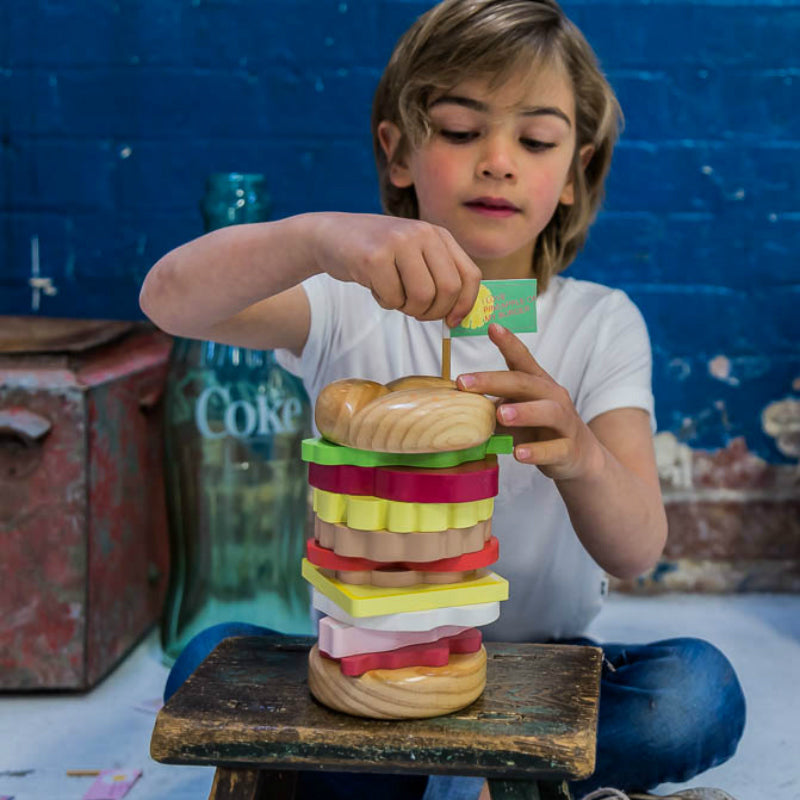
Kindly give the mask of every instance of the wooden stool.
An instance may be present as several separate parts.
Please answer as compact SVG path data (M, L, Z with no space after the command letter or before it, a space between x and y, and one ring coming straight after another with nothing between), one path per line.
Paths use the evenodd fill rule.
M444 717L412 721L373 721L333 712L317 703L309 694L306 677L308 650L315 640L307 637L237 637L223 641L159 712L151 741L151 755L157 762L216 766L210 800L292 799L299 770L467 775L489 778L492 799L570 800L566 780L588 777L594 769L597 714L602 651L594 647L487 643L488 679L484 694L468 708Z

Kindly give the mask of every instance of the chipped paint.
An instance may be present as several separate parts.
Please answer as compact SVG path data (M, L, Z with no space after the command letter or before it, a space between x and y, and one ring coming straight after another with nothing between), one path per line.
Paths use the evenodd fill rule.
M680 382L687 380L691 375L692 370L691 365L686 359L679 358L675 358L670 360L668 367L671 377Z
M158 387L163 386L171 340L159 333L148 332L73 355L19 353L0 356L0 418L13 433L0 448L0 532L4 541L4 580L0 582L0 615L12 623L0 628L0 689L87 688L104 675L157 619L164 595L168 555L163 487L161 422L154 404Z
M740 380L732 375L732 363L730 359L723 355L718 355L709 361L708 369L711 376L731 386L739 386Z
M776 447L784 456L800 458L800 400L793 398L786 398L771 403L764 408L761 415L761 422L763 431L775 440Z
M666 561L662 561L654 567L650 575L652 580L657 583L661 581L671 573L677 571L677 566L674 562Z
M623 581L614 579L612 583L614 590L642 595L661 594L665 592L726 593L757 592L800 592L800 560L782 559L758 559L702 560L686 558L663 563L650 572L637 578Z
M52 369L45 372L20 369L2 369L3 363L8 363L8 358L0 362L0 385L6 390L16 390L34 392L45 388L56 393L65 401L71 400L79 389L75 379L75 375L67 369Z
M635 580L610 582L615 590L639 594L653 594L671 591L718 592L780 591L800 591L800 471L795 464L771 463L750 450L744 437L733 437L725 447L711 451L693 449L670 433L660 433L654 439L656 458L670 533L662 558L650 572ZM796 453L800 446L800 400L786 398L766 406L762 425L769 435L774 436L785 454Z
M657 468L661 481L676 489L689 489L692 485L692 451L689 446L678 441L675 435L669 432L665 432L655 435L654 440Z
M0 408L0 432L9 431L28 440L37 440L44 436L51 428L51 422L43 416L31 412L27 409L18 407Z

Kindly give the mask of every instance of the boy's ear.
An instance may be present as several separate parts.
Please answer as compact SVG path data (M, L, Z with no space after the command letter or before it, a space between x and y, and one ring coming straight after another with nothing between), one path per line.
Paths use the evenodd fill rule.
M389 179L396 188L406 188L412 186L413 182L405 157L396 158L402 137L402 133L397 125L387 120L383 120L378 124L377 134L382 148L387 158Z
M572 205L574 202L574 182L571 176L567 183L563 189L559 201L562 205ZM581 170L585 170L593 155L595 149L593 145L587 144L582 147L579 152L580 166Z

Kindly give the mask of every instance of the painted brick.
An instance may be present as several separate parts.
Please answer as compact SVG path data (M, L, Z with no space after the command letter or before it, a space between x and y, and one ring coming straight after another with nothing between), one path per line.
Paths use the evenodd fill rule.
M272 162L264 156L265 145L257 139L211 139L195 137L185 143L176 139L151 141L132 140L126 147L126 158L119 163L117 190L120 207L151 222L160 213L193 213L198 233L201 222L199 203L204 191L205 176L213 172L241 171L271 173Z
M23 66L84 63L90 64L107 63L119 42L116 32L114 5L100 0L88 0L80 4L81 9L78 13L75 8L76 4L60 1L45 3L40 0L33 0L24 4L24 11L21 3L3 3L9 12L3 21L3 55L8 65L16 69Z
M789 462L778 450L774 440L763 431L760 419L761 412L773 400L792 395L792 385L800 373L800 356L796 352L780 356L764 352L750 356L739 356L723 341L719 350L698 354L693 348L680 351L668 350L659 344L654 348L653 379L659 430L674 432L679 439L694 448L714 448L739 436L745 437L749 449L769 462ZM721 355L729 360L729 375L723 379L712 374L712 362Z
M631 139L653 140L700 139L728 139L740 137L758 142L783 139L795 140L800 132L800 120L793 107L800 70L790 68L747 70L739 68L696 67L680 65L664 70L619 71L615 69L609 70L608 77L617 94L626 118L626 138Z
M198 67L229 68L280 60L326 64L350 64L368 60L373 53L378 11L373 0L350 0L346 2L319 2L315 0L249 0L239 3L202 2L168 3L152 0L121 4L95 0L78 4L64 0L45 2L37 0L28 4L28 14L9 14L5 37L7 62L12 68L29 67L153 65L172 66L188 63Z
M269 182L273 186L274 212L277 217L308 211L340 210L346 212L380 213L380 204L373 160L371 139L368 134L358 139L331 141L317 139L275 142L268 150L271 165Z
M387 62L397 41L406 29L412 25L417 18L431 8L434 3L423 0L382 0L379 4L378 29L376 40L376 53L381 67Z
M37 211L53 213L68 208L78 212L88 209L108 208L113 205L113 176L116 158L110 141L77 141L63 140L39 141L27 139L15 139L13 152L9 149L0 150L0 166L13 190L0 197L0 211Z
M800 561L800 523L800 502L781 499L754 499L746 502L738 500L667 504L669 535L664 557L671 560L686 557L713 559L780 559Z
M769 269L770 265L775 265L782 271L784 281L792 277L797 277L797 255L800 251L800 213L790 214L777 214L771 213L767 216L770 223L770 229L758 242L760 257L757 273L758 277L765 268Z
M41 212L29 213L0 211L0 232L6 257L0 275L0 279L3 283L3 290L0 294L0 314L22 313L31 310L30 292L27 282L31 274L32 237L38 236L41 270L42 276L69 275L74 271L74 265L68 257L68 248L72 235L72 223L59 212L45 213ZM26 298L15 313L13 305L8 305L6 294L14 284L20 284Z
M685 281L702 284L726 285L733 288L744 289L785 284L790 277L794 254L787 249L800 235L800 220L773 220L762 214L749 216L747 224L743 225L740 214L731 213L712 216L697 220L674 217L667 219L663 237L655 242L656 260L665 279L674 271Z
M73 220L76 252L75 259L75 271L78 282L88 279L111 283L111 278L116 277L133 287L135 295L147 269L166 251L202 232L197 220L199 214L171 213L132 214L125 212L111 212L77 216ZM125 307L135 307L137 300L135 296L133 304L125 302Z
M230 135L232 131L249 130L262 136L271 132L266 114L265 82L255 80L245 73L198 73L190 70L166 71L135 67L104 71L65 69L58 72L14 72L11 103L30 113L11 116L10 131L12 136L26 135L76 137L184 137L189 129L200 135ZM213 104L214 112L208 113Z
M308 211L332 209L378 211L377 186L371 161L371 140L367 135L359 139L329 140L314 138L257 141L195 140L188 142L144 142L131 146L130 155L119 167L118 198L125 209L148 213L196 209L204 191L204 177L213 172L248 170L265 174L271 199L271 217L276 218Z
M40 276L51 277L58 292L53 296L40 296L40 314L47 316L75 316L76 297L80 296L81 316L92 318L136 319L141 316L138 306L138 290L147 270L163 253L203 232L198 212L192 215L163 213L134 216L114 212L106 213L99 212L66 216L53 214L0 214L0 231L4 236L4 248L13 260L14 272L0 272L0 315L31 312L31 290L27 285L31 262L31 236L39 236Z
M591 280L613 286L645 280L661 281L663 275L655 256L655 243L663 236L667 223L658 215L645 212L625 212L603 211L590 230L589 236L583 250L568 268L567 275L580 279Z
M797 281L797 264L795 263L794 283L777 286L756 287L752 293L754 310L751 320L756 324L763 323L763 329L775 337L775 345L769 339L769 352L788 353L797 353L800 348L800 325L798 325L798 310L800 310L800 285Z
M632 2L575 2L568 0L562 5L583 31L605 66L651 68L671 65L724 66L763 68L767 66L800 67L800 52L797 47L796 33L800 26L800 9L797 4L787 3Z
M378 69L356 67L352 68L305 70L301 74L287 72L269 76L266 91L273 131L279 136L339 136L362 135L369 132L369 110L380 75Z
M243 138L308 134L316 128L327 135L357 134L369 129L367 110L378 79L377 71L369 69L327 68L298 70L286 67L272 67L259 78L248 71L224 72L183 69L174 71L132 66L101 72L88 70L14 71L8 88L11 108L9 127L10 136L114 137L132 139L170 138L185 140L187 130L200 137Z
M651 337L659 347L670 353L692 352L710 357L717 353L731 351L738 354L756 355L763 351L772 352L783 338L777 331L781 323L775 316L760 320L758 324L752 323L760 304L755 304L747 292L723 287L703 286L677 281L673 284L632 285L626 289L644 315L649 327Z
M607 212L601 214L591 231L585 250L570 269L570 275L613 285L646 281L655 283L686 282L747 289L756 283L767 286L784 284L800 250L800 219L789 216L754 215L745 227L738 214L654 214L643 212Z
M0 60L0 131L3 135L0 139L0 153L7 148L10 143L8 140L8 132L10 128L12 71L3 66L2 60Z
M350 0L346 2L309 0L283 0L266 3L255 0L248 0L233 8L219 3L201 2L183 10L182 20L187 56L193 64L206 67L241 66L243 59L247 66L256 69L272 63L349 66L369 63L374 56L374 45L377 29L377 4L372 0Z
M685 212L734 213L749 220L755 214L763 218L773 214L797 211L800 192L800 149L797 142L755 144L695 141L656 143L631 142L626 139L619 144L614 156L614 164L608 180L606 208L615 211Z

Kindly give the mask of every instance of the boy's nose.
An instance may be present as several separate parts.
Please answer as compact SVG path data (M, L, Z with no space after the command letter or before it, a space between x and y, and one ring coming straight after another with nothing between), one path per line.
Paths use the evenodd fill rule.
M514 177L514 173L510 168L492 163L487 163L481 167L481 173L483 177L502 179L510 179Z
M512 159L507 149L502 144L489 141L486 145L477 166L477 170L481 177L505 180L514 179L516 170Z

